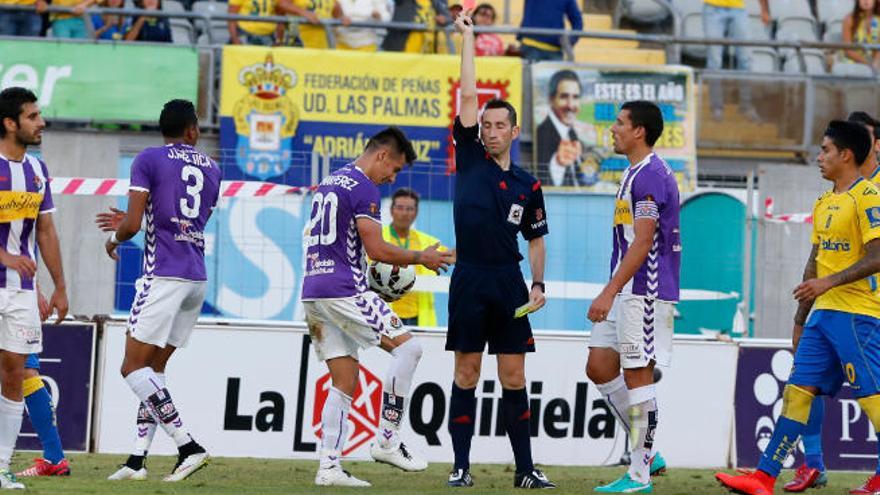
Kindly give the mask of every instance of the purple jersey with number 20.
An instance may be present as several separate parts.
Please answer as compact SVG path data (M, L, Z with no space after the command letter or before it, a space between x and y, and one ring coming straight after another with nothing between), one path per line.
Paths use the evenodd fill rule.
M193 147L185 144L169 144L165 146L147 148L136 157L131 169L130 190L150 193L145 213L146 225L143 269L145 277L161 277L197 281L207 280L204 259L204 228L219 198L221 170L212 159Z
M366 256L357 226L357 218L367 218L381 223L379 210L380 194L378 187L354 164L349 164L325 178L321 183L314 195L310 210L310 219L303 232L304 272L302 300L331 299L351 297L367 291L366 270Z

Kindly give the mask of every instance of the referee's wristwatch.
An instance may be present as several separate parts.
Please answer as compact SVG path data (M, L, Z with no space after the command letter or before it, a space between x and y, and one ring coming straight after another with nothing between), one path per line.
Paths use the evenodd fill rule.
M541 288L542 293L546 293L546 289L545 284L544 282L533 281L535 282L532 282L531 287L533 290L536 286Z

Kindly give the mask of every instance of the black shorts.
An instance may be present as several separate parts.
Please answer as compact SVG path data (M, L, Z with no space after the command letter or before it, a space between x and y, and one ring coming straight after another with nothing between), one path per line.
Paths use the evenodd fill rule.
M489 354L517 354L535 351L531 327L527 316L513 318L515 310L529 301L529 293L518 265L502 268L489 268L457 263L452 275L449 296L449 319L446 346L446 350L465 352L483 352L488 341Z

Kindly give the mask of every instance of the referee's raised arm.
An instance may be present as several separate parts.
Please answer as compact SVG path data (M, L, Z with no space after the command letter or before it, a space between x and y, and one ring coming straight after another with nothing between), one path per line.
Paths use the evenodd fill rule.
M462 36L462 46L460 84L460 111L459 116L462 126L469 128L477 125L478 111L478 104L476 80L474 36L473 29L473 22L470 16L471 12L467 11L459 14L455 21L455 28Z

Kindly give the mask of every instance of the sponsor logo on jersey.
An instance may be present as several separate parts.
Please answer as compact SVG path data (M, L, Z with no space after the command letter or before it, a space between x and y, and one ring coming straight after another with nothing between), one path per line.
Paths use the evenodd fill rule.
M869 222L871 228L875 228L880 227L880 207L870 207L865 210L865 213Z
M849 241L845 240L825 239L821 239L821 249L825 251L845 252L849 252L851 249L851 245Z
M507 221L515 225L520 225L522 218L524 209L522 205L516 204L512 204L507 219Z

